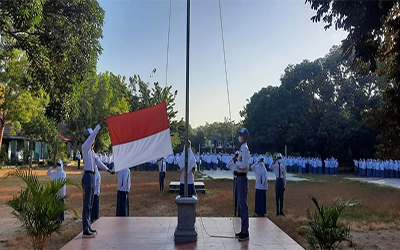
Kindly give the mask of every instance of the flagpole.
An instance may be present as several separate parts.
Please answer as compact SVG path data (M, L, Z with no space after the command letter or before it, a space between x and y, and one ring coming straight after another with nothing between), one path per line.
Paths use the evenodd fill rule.
M190 0L187 0L187 26L186 47L186 110L185 119L186 123L185 144L185 175L184 192L184 196L188 198L188 158L189 142L188 144L189 138L189 56L190 34Z
M175 202L178 206L178 224L175 230L174 236L176 243L184 243L193 242L197 241L197 234L195 226L196 216L196 211L195 207L198 202L197 198L193 196L188 197L188 172L189 138L189 53L190 31L190 0L187 0L187 26L186 49L186 110L185 119L186 123L185 144L185 160L184 197L178 196L175 200Z

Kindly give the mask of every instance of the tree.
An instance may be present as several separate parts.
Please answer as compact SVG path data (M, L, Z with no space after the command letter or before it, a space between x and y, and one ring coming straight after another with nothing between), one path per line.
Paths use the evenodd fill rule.
M29 167L32 168L32 158L33 146L35 141L41 141L49 144L48 145L49 155L53 155L53 162L58 158L62 158L57 155L65 145L61 139L59 133L57 129L56 122L50 118L48 118L42 113L32 118L29 122L22 124L23 133L29 140L29 157L30 155L29 163Z
M193 130L194 134L192 138L191 139L192 146L195 151L198 152L198 148L200 145L200 148L204 146L205 140L205 136L204 132L201 128L197 128Z
M177 121L176 120L177 111L174 110L175 104L175 100L178 93L177 90L173 91L171 86L169 86L162 88L158 82L154 82L154 87L150 88L150 84L143 81L138 75L134 75L133 77L129 77L129 82L128 87L130 94L129 103L130 107L130 111L134 111L152 106L164 101L166 102L168 119L169 119L172 143L173 148L178 152L182 151L180 146L184 139L183 134L185 128L183 120ZM153 74L157 71L154 69L151 74Z
M399 1L346 1L330 0L326 1L314 0L305 0L310 4L312 9L316 10L316 14L310 19L314 22L320 22L322 21L326 23L325 29L331 28L333 24L336 29L342 29L349 32L348 36L342 41L343 53L346 58L354 55L353 65L360 65L367 73L372 72L376 72L387 75L390 84L384 94L382 102L376 106L372 115L377 117L374 122L376 128L379 129L379 138L381 142L377 156L388 158L395 158L399 155L400 150L397 146L400 142L400 31L400 5Z
M323 158L334 156L342 163L351 163L352 157L372 157L374 153L374 148L377 144L376 131L372 128L369 114L378 104L382 98L382 94L388 85L385 77L379 77L374 73L365 74L361 75L355 71L357 67L352 66L351 60L344 58L340 47L334 46L326 56L313 61L305 60L298 64L288 66L281 78L281 85L277 87L268 86L253 95L241 114L244 119L244 126L249 129L251 136L249 144L253 152L263 153L267 151L282 152L286 145L291 155L316 156Z
M0 55L2 63L0 67L0 146L1 144L6 124L10 124L12 129L21 129L21 123L29 122L31 118L44 113L46 105L49 103L49 98L43 90L36 91L24 90L22 87L25 82L29 81L29 78L26 73L28 63L26 55L20 51L16 49L9 51L2 49Z
M231 153L234 148L235 142L232 142L232 140L236 140L236 131L240 128L240 124L233 121L231 122L226 118L224 118L224 122L215 122L210 124L208 123L202 126L199 126L196 130L203 138L199 137L199 141L205 143L203 142L207 140L211 140L213 144L221 143L223 147L225 152L230 151ZM238 143L235 145L238 146ZM203 146L203 144L200 145Z
M108 116L116 115L129 112L129 93L125 81L125 77L117 76L110 72L101 73L97 76L95 72L87 75L86 79L74 90L73 107L71 110L67 123L69 128L76 136L78 138L83 141L83 132L86 128L95 126L103 117ZM107 151L111 142L108 133L106 129L101 129L97 137L95 148L98 151Z
M177 112L174 109L177 91L172 92L172 86L162 88L156 81L153 88L150 88L149 84L142 81L140 76L135 75L129 78L128 84L125 76L115 75L111 72L99 73L92 71L86 75L84 80L75 87L70 104L71 109L67 117L67 123L70 130L75 134L77 138L83 141L83 132L86 128L95 126L103 117L108 116L116 115L149 107L159 103L165 101L167 105L167 112L170 123L170 127L173 147L180 146L182 138L180 137L181 123L175 120ZM100 129L95 145L95 151L108 151L111 141L107 129Z
M16 1L0 0L0 27L1 45L3 49L17 49L23 51L27 56L29 62L27 74L32 78L23 85L25 90L36 90L43 89L52 96L51 101L46 111L48 115L59 121L63 119L67 113L70 96L74 89L84 78L86 73L96 67L98 57L102 50L99 40L102 36L102 28L104 20L104 11L96 0L22 0Z

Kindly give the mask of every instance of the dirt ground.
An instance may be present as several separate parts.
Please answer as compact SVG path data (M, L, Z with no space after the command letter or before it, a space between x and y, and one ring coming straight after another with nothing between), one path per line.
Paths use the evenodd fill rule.
M310 194L318 198L323 205L331 205L338 196L347 199L352 198L362 203L362 207L354 208L344 213L341 222L349 224L352 230L352 243L345 243L341 245L341 249L398 249L400 241L400 189L379 187L371 184L361 183L344 179L345 175L333 176L324 176L314 175L311 182L288 182L285 195L285 204L284 211L287 217L275 217L274 181L269 181L269 189L267 193L267 216L303 247L307 247L306 234L300 227L307 224L306 212L308 208L313 209L313 205L308 196ZM175 194L167 192L160 193L158 187L158 172L140 172L131 170L130 212L130 216L177 216L177 207L174 202ZM12 214L12 210L5 203L18 193L23 184L15 178L1 179L9 170L0 170L0 249L29 249L29 240ZM197 209L197 216L232 216L233 211L232 192L232 180L204 180L207 190L206 194L200 194ZM53 235L45 249L59 249L79 233L82 229L81 217L82 207L82 191L75 187L67 187L67 193L69 197L65 203L70 207L66 212L66 220L63 224L61 233ZM106 172L102 172L102 182L100 198L100 216L115 216L116 209L117 175L113 176ZM250 216L254 216L254 181L249 181L249 191L248 196ZM73 165L65 168L68 177L80 184L81 174ZM179 174L175 172L168 172L166 176L166 189L170 181L179 179ZM42 180L48 180L45 169L37 169L37 173ZM306 174L301 177L310 177Z

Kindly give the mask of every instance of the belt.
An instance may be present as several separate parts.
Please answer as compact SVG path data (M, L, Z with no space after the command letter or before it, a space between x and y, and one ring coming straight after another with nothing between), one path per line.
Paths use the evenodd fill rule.
M283 179L285 178L276 178L276 180L281 181L285 180Z
M238 173L237 176L247 176L247 173Z
M86 173L96 174L95 173L95 172L87 170L83 171Z

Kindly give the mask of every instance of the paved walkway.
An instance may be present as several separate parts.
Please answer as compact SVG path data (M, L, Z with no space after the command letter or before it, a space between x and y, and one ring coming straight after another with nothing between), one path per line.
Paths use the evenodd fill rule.
M87 239L82 238L81 233L61 249L64 250L76 250L83 249L87 250L118 249L144 249L148 250L155 249L240 249L259 249L282 250L299 250L304 249L267 218L250 218L250 240L246 242L238 242L238 240L233 238L216 238L208 236L203 228L199 216L196 221L196 230L198 234L197 242L186 244L174 244L174 233L177 223L177 217L102 217L91 226L99 231L95 238ZM217 218L203 218L204 227L210 235L234 236L233 224L232 219L227 217L219 217ZM240 219L235 217L234 223L237 232L240 227Z
M221 170L203 170L202 172L205 176L204 175L205 178L210 177L214 179L233 179L233 175L231 171ZM287 173L287 177L286 177L288 181L310 181L307 179L298 177L293 174L289 173ZM275 180L276 178L274 173L272 172L267 172L268 174L268 180ZM255 176L254 172L250 171L248 174L248 179L251 180L255 180Z
M391 187L395 188L400 189L400 179L386 178L365 178L355 177L353 178L347 178L347 179L364 182L374 184L381 186L387 187Z

